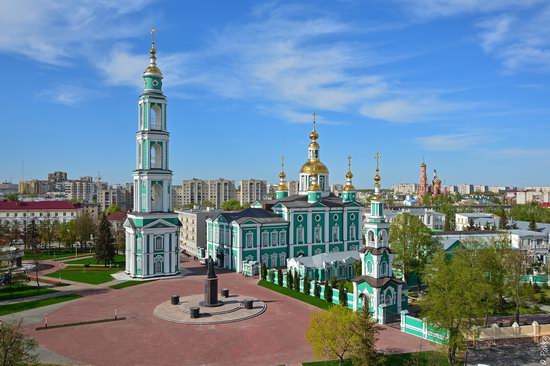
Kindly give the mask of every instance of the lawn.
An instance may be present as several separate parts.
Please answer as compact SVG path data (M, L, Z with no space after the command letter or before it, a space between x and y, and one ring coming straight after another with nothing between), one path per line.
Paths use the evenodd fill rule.
M381 366L394 366L409 365L432 366L441 366L448 365L446 355L440 352L430 351L423 351L425 352L413 353L408 353L385 355L384 360L381 364ZM332 360L330 361L320 361L303 363L304 366L339 366L338 360ZM343 361L343 366L353 366L353 362L348 359Z
M69 266L64 269L48 274L46 276L54 278L63 280L67 280L86 283L91 284L99 284L103 283L108 282L114 279L110 274L116 273L121 271L121 269L115 269L117 268L109 269L110 268L104 269L88 268L80 266Z
M82 264L87 265L85 264L94 265L103 265L103 263L98 263L93 255L92 257L77 259L66 261L65 262L65 263L70 264ZM125 263L125 256L123 255L116 255L112 264L115 268L117 264L120 267L124 267Z
M155 282L153 281L126 281L110 286L109 287L113 289L120 289L134 286L146 283Z
M41 260L45 260L72 256L76 253L74 249L59 249L57 248L53 249L53 248L48 251L49 250L42 250L40 254L39 255L39 259ZM23 259L26 260L32 260L33 258L31 251L27 250L25 250Z
M54 304L72 300L79 298L80 296L76 294L69 294L61 296L47 299L25 302L18 303L14 304L0 306L0 316L19 312L32 309Z
M10 300L24 298L39 295L41 295L58 292L52 289L42 288L38 288L34 286L25 285L20 283L19 285L13 286L10 290L7 286L0 289L0 301Z
M274 291L301 301L325 310L333 305L324 300L311 296L307 295L303 293L280 286L264 280L259 280L258 285Z

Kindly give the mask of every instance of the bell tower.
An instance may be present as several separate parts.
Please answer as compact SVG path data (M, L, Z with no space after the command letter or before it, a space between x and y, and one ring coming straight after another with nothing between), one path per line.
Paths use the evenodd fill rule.
M144 90L138 101L138 130L136 134L136 166L133 173L134 195L134 207L125 224L126 230L126 273L133 277L145 278L171 275L179 273L179 265L178 234L180 224L176 214L172 212L171 186L172 178L172 172L169 168L169 134L167 130L167 100L162 91L162 82L163 76L156 63L155 28L152 28L152 43L150 51L150 62L143 75Z

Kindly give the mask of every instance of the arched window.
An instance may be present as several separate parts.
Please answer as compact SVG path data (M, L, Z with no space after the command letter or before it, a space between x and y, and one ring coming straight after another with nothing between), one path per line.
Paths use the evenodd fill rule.
M273 246L277 246L278 244L278 235L277 231L272 231L271 234L271 245Z
M387 265L386 261L382 261L380 265L380 275L383 276L387 276Z
M151 144L150 155L150 162L151 168L161 169L162 167L162 145L158 143L153 143Z
M348 279L350 279L354 278L354 269L352 265L349 265L348 268Z
M339 240L339 226L338 224L334 224L332 228L332 241L334 242L338 242Z
M161 256L157 256L155 259L155 262L154 267L155 273L163 273L163 259Z
M302 225L299 225L296 230L296 237L297 235L296 242L299 244L303 244L304 242L304 229Z
M271 256L271 267L273 268L277 268L278 264L277 263L277 253L272 253Z
M321 249L315 249L314 254L315 255L321 254L322 253Z
M138 166L141 170L143 167L143 145L142 141L139 141L138 144Z
M152 198L151 196L152 204L152 211L154 212L158 212L162 211L163 206L162 187L158 182L152 184Z
M160 236L156 236L155 239L155 245L154 247L156 251L161 250L163 250L163 238Z
M142 238L137 238L137 246L136 250L139 252L143 251L142 250Z
M246 246L248 247L252 247L253 245L253 233L251 232L247 232L246 235Z
M136 270L137 272L141 272L142 270L142 261L141 257L138 257L137 259Z
M262 243L261 243L263 247L265 247L269 246L269 233L267 231L263 231L262 234Z
M314 242L316 243L320 243L322 239L322 235L321 231L322 229L320 225L318 224L317 224L314 229Z
M150 108L150 125L151 129L162 129L162 123L161 110L159 106L156 105Z
M367 274L372 274L373 266L372 262L371 261L367 261L366 264L367 270Z
M370 230L369 229L368 236L368 243L370 244L374 244L375 238L374 231Z
M279 245L286 245L286 232L287 231L283 230L279 232Z
M349 238L349 240L356 240L356 227L354 223L352 223L349 228L350 233Z
M279 256L280 266L284 266L286 263L286 253L283 252L279 254Z
M386 238L386 232L385 230L381 230L379 234L379 241L380 243L384 243Z
M267 254L263 254L262 257L262 262L266 267L269 266L269 262L268 264L269 259L269 255Z

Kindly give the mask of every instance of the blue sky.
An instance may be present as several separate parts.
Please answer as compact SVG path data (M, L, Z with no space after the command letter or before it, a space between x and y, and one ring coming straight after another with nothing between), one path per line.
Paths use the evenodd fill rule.
M164 90L169 99L168 115L171 138L171 164L175 183L188 178L260 178L275 182L281 154L285 154L288 178L295 178L306 158L312 111L317 111L322 159L331 170L331 183L345 182L346 156L352 154L356 187L372 186L375 152L380 151L383 185L418 181L419 166L424 156L430 171L435 167L446 184L481 183L492 185L550 185L550 37L550 4L544 0L393 0L313 2L207 1L76 1L72 2L11 0L0 2L0 66L4 88L0 90L3 108L0 180L20 180L23 160L25 178L45 178L49 171L66 170L71 178L101 173L103 179L113 183L129 182L134 165L135 133L137 126L137 101L148 54L151 25L157 28L158 64L164 75Z

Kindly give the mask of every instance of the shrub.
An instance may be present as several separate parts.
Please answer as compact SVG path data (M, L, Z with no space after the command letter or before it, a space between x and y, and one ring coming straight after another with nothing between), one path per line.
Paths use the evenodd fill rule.
M342 282L341 282L338 289L339 291L339 304L345 307L347 304L347 290L344 283Z
M546 282L542 285L542 289L549 289L549 287L547 283Z
M270 270L269 273L269 281L273 283L275 282L275 272L272 270Z
M536 283L535 284L534 282L533 287L535 293L539 293L541 291L541 287Z
M314 283L314 295L316 298L320 298L320 287L318 282L316 280Z
M279 267L277 271L277 276L278 284L281 286L283 286L283 275L281 267Z
M300 277L297 271L296 273L295 271L294 276L294 282L293 287L295 291L300 291Z
M91 266L89 265L91 264L87 263L83 265L85 266L84 267L88 268Z
M265 263L263 263L261 264L260 273L260 278L264 280L268 279L267 278L267 269Z
M287 270L287 288L292 289L293 287L293 277L292 270Z
M325 285L324 292L324 296L326 301L330 303L332 303L332 288L328 282Z
M304 276L303 285L303 292L308 295L310 294L310 283L308 277L306 276L308 275Z

